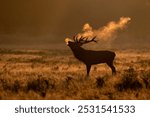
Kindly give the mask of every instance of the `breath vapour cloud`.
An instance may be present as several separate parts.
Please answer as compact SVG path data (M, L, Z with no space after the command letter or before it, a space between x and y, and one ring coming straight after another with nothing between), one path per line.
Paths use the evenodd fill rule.
M79 38L81 36L86 37L90 37L97 36L97 39L104 40L104 41L113 40L117 37L117 33L120 29L121 30L125 29L127 25L131 19L132 18L126 17L122 17L119 19L120 20L116 22L114 21L109 22L106 26L101 27L97 29L93 29L92 26L91 27L89 23L87 23L84 25L82 30L83 32L78 34Z

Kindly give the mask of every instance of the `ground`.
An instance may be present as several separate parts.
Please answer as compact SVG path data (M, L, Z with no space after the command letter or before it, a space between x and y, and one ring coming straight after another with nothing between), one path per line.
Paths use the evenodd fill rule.
M0 49L0 99L62 99L71 99L88 100L95 99L97 100L102 99L106 100L127 99L150 99L150 50L115 50L116 56L114 64L117 70L117 74L112 77L111 70L106 64L93 65L90 73L90 77L87 81L86 74L86 70L84 64L75 59L70 50L30 50L4 49Z

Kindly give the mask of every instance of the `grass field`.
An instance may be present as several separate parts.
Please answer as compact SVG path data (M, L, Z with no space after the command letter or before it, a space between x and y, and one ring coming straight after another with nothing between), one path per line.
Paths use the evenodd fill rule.
M112 77L110 68L106 64L101 64L93 66L90 73L90 79L86 81L86 73L84 64L83 64L74 58L70 50L16 50L0 49L0 99L82 99L88 100L95 99L112 99L110 100L117 99L150 99L150 51L130 50L124 50L116 51L115 65L117 70L117 75L113 76Z

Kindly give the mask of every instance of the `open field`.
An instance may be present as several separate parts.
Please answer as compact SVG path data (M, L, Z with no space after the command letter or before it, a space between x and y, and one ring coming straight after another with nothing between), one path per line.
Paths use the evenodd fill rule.
M130 50L124 50L116 51L116 56L114 64L117 70L117 75L113 76L112 77L110 68L106 64L101 64L93 66L90 73L90 79L86 81L86 73L84 64L83 64L74 58L70 50L17 50L11 50L1 49L0 52L0 99L112 99L150 99L150 51Z

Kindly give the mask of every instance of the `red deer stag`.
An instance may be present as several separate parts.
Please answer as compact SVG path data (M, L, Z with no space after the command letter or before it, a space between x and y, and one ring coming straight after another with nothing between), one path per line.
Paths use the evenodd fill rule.
M76 35L74 38L73 36L73 40L69 39L67 39L65 40L67 45L70 47L74 55L77 59L81 61L86 65L87 75L88 76L89 76L90 70L92 65L96 64L105 63L111 68L112 72L112 74L116 74L116 70L113 64L114 56L115 58L115 53L111 51L100 51L86 50L80 46L84 45L82 44L86 44L92 42L98 42L95 40L96 36L94 37L90 40L88 38L80 36L82 37L78 38Z

